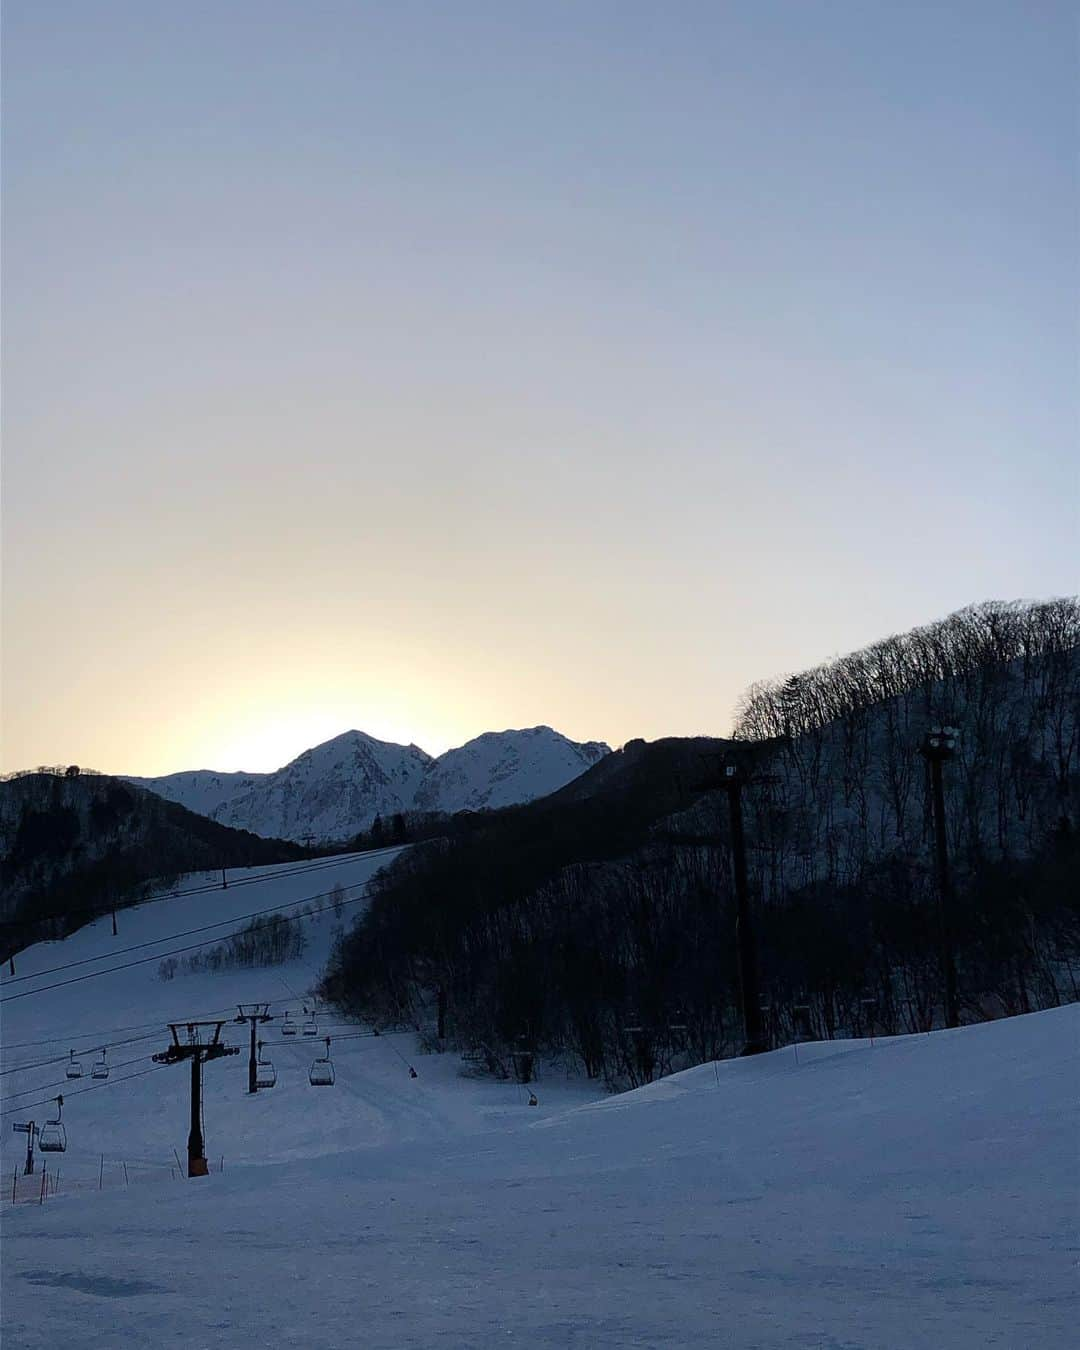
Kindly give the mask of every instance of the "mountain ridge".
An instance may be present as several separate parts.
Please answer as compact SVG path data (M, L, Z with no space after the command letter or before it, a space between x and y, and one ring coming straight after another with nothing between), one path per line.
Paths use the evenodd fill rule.
M92 915L135 902L151 881L166 885L170 879L194 871L302 860L305 852L293 843L238 832L137 785L106 774L65 774L33 772L0 783L0 916L3 920L0 959L33 940L61 937Z
M406 746L380 740L354 728L306 750L275 771L258 773L188 770L162 776L122 776L128 781L226 825L271 838L341 840L370 827L375 819L411 811L454 813L520 804L556 791L611 753L604 742L575 742L545 725L484 733L440 756L432 756L414 743Z

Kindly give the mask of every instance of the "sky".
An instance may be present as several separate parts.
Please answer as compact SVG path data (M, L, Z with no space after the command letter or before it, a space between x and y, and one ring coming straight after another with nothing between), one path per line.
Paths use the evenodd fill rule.
M74 762L108 771L151 774L196 767L265 770L350 727L437 753L484 731L546 723L579 740L726 733L738 695L752 680L797 670L981 600L1074 594L1079 588L1077 34L1072 2L826 0L511 0L438 2L6 0L3 10L2 768Z

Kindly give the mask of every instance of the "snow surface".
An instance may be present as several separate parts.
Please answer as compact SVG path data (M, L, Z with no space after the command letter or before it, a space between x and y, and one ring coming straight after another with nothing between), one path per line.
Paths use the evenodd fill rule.
M610 752L609 747L599 742L574 743L546 726L528 729L486 733L432 761L419 785L414 802L415 810L452 812L509 806L543 797L567 784Z
M281 968L157 978L165 935L351 884L350 897L385 857L328 860L325 872L265 868L234 875L231 887L121 912L118 939L107 921L17 957L16 977L153 940L148 963L3 1005L3 1083L30 1090L62 1080L62 1065L9 1074L39 1057L98 1047L106 1027L146 1028L150 1040L111 1051L113 1061L144 1056L105 1087L66 1095L70 1150L49 1160L61 1169L59 1192L38 1206L37 1179L26 1179L14 1209L9 1188L22 1141L9 1122L44 1110L4 1114L3 1304L5 1345L103 1350L132 1344L210 1347L623 1346L825 1347L868 1350L1064 1347L1076 1329L1077 1169L1075 1090L1080 1006L928 1036L820 1043L690 1070L621 1097L598 1096L596 1086L545 1071L532 1110L519 1086L467 1078L456 1055L420 1055L412 1035L360 1037L329 1016L338 1085L315 1091L305 1080L313 1043L267 1034L280 1085L247 1098L245 1054L206 1066L206 1136L214 1174L194 1181L173 1179L170 1150L185 1153L188 1071L164 1066L124 1084L164 1042L163 1021L264 998L296 1010L330 942L333 913L309 920L314 940L303 961ZM99 968L89 965L0 986L3 997Z
M370 826L378 815L385 819L409 810L452 812L518 804L555 792L611 751L602 742L575 743L547 726L485 734L435 759L418 747L382 742L355 729L305 752L279 770L266 774L221 773L210 770L188 771L160 777L128 777L130 781L229 826L271 837L301 840L309 833L318 839L345 839Z

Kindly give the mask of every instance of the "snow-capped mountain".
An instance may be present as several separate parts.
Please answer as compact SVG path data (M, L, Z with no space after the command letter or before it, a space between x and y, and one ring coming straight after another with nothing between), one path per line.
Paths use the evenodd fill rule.
M414 805L416 810L446 812L504 807L545 796L575 778L610 752L610 747L600 742L575 743L546 726L483 734L463 746L447 752L430 763L416 794Z
M176 773L156 778L146 778L125 776L127 781L146 788L199 814L218 819L217 813L232 800L254 789L271 775L236 772L193 771Z
M187 771L159 777L129 777L128 780L222 823L269 837L292 839L344 839L370 826L378 815L384 818L409 810L450 812L518 804L556 791L610 752L607 746L599 742L575 743L547 726L485 734L435 759L415 745L405 746L384 742L353 730L305 752L276 772L257 774Z

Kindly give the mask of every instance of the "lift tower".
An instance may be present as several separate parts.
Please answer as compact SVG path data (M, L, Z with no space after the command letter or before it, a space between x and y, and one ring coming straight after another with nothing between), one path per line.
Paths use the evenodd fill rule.
M238 1005L238 1015L234 1021L241 1023L246 1022L250 1024L250 1048L248 1068L248 1092L253 1095L258 1091L257 1080L257 1025L273 1020L268 1011L269 1003Z
M221 1020L169 1024L173 1040L166 1050L152 1056L155 1063L172 1064L187 1060L191 1065L191 1119L188 1143L188 1177L207 1176L208 1171L202 1127L202 1069L206 1061L240 1053L239 1047L230 1047L221 1042L220 1037L225 1021ZM186 1030L186 1041L181 1040L181 1029Z
M34 1171L34 1150L35 1140L38 1133L36 1123L32 1120L26 1123L13 1123L13 1132L27 1134L27 1148L24 1169L24 1175L32 1175Z

